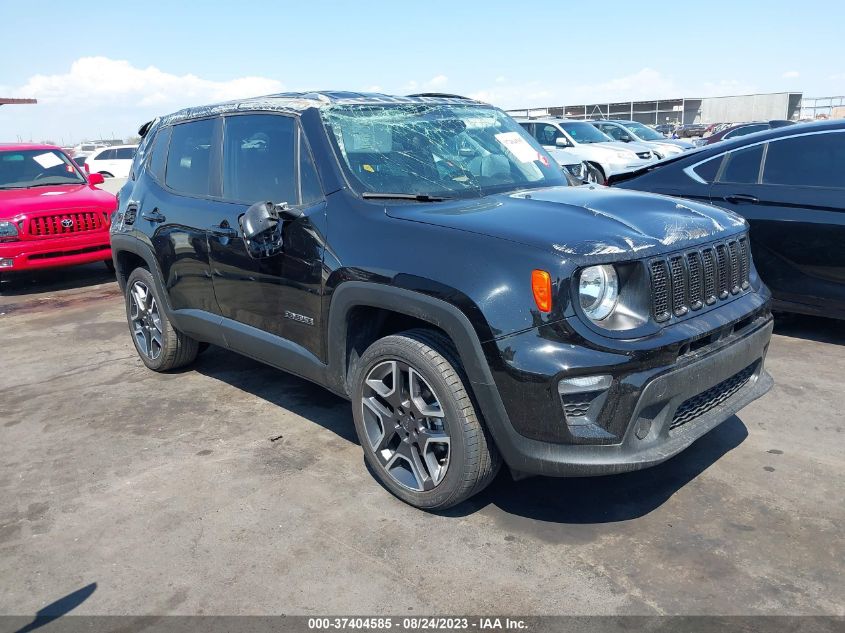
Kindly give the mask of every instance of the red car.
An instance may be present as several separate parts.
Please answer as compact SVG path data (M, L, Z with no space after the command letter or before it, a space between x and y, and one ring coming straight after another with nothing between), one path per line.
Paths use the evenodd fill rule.
M0 144L0 275L7 272L73 265L99 261L111 262L109 235L110 217L117 205L116 196L93 186L105 182L100 174L86 174L58 147L38 144Z

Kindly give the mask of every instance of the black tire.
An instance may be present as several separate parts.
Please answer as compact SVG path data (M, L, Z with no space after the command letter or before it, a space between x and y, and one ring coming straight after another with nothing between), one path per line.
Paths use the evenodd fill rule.
M591 184L606 185L606 178L601 168L591 163L587 163L587 182Z
M104 260L104 263L106 267L110 273L115 273L115 266L113 260L109 259L108 260Z
M105 178L112 178L114 177L111 173L104 171L102 171L98 173L103 176Z
M352 384L353 417L367 464L383 486L400 499L415 507L431 510L441 510L454 506L481 491L493 480L501 464L501 459L489 433L480 419L467 387L468 383L457 355L447 338L432 330L416 329L385 337L375 342L360 357ZM377 456L371 437L374 419L382 420L370 407L365 414L364 391L368 392L368 401L372 401L374 392L365 380L381 367L395 361L398 366L407 366L422 379L427 389L424 393L432 397L442 415L435 424L442 425L441 433L449 434L445 473L437 484L432 475L428 480L429 489L413 489L401 483L387 468L401 449L384 448ZM417 422L424 420L403 387L399 398L408 409L417 410ZM401 423L390 419L396 430L393 438L397 446L403 446ZM426 454L417 447L416 456L423 455L420 464L427 474L433 472L426 461ZM414 417L413 411L406 411L407 416ZM432 418L425 418L425 424L429 424ZM397 408L391 407L391 411L396 415ZM414 437L409 437L406 442L412 442ZM390 406L385 398L384 407ZM403 470L394 466L392 471Z
M133 343L141 359L148 368L159 372L163 372L185 366L194 361L198 352L198 342L175 329L170 322L162 307L163 303L157 291L152 274L146 268L135 268L130 275L126 283L125 300L127 318ZM139 301L132 295L137 283L141 284L146 292L150 294L155 303L148 302L146 315L151 315L154 309L149 306L155 306L156 318L152 316L144 321L151 324L156 323L157 327L148 324L147 329L155 327L159 342L145 342L153 352L149 353L143 347L141 341L145 339L142 333L136 333L137 318L133 317L134 307Z

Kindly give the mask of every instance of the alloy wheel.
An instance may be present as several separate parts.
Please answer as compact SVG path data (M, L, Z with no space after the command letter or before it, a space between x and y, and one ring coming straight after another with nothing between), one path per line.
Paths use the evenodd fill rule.
M444 412L434 391L427 381L409 364L396 360L387 360L377 364L368 373L363 386L362 413L366 437L378 462L392 479L409 490L420 492L431 490L443 481L449 466L450 450L450 439Z
M129 296L130 304L130 321L133 335L140 351L150 360L155 360L161 355L163 344L163 335L161 319L158 306L154 296L146 284L141 281L135 281L130 290Z

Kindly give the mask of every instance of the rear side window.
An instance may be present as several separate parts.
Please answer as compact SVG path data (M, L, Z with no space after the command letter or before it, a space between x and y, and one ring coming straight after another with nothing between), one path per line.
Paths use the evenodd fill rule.
M208 195L210 191L210 166L211 150L214 127L214 120L208 119L173 126L167 160L165 180L166 184L176 192L191 195Z
M734 130L725 135L724 139L734 138L761 131L769 129L769 124L759 124L757 125L750 125L741 127Z
M693 171L701 178L708 183L714 182L724 155L719 156L709 160L695 167Z
M291 117L279 115L258 115L227 116L225 125L223 155L224 170L223 177L223 195L226 199L250 204L261 201L286 202L292 205L298 204L296 180L297 165L296 160L296 121Z
M121 148L114 150L116 159L127 159L131 160L134 156L135 152L135 148Z
M111 160L114 158L115 150L103 150L98 153L94 156L93 160Z
M845 133L822 133L774 141L769 143L763 174L763 183L782 185L845 188Z
M148 166L148 170L154 178L161 182L164 180L164 175L168 153L168 147L172 128L168 127L158 131L150 149L148 151L149 158Z
M719 182L746 184L758 183L760 167L763 151L764 144L754 145L754 146L734 151L728 153L725 159L726 163L719 178Z

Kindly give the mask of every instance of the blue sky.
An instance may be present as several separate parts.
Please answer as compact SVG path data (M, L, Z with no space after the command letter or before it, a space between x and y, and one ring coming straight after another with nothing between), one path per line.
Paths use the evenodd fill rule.
M330 88L405 93L412 91L445 91L475 96L502 107L560 105L585 102L802 90L807 97L845 94L845 55L840 54L845 3L829 0L809 4L720 2L528 2L337 2L162 2L50 4L32 12L33 3L0 0L4 54L0 62L0 96L35 96L40 105L0 107L0 140L47 139L67 143L89 137L131 135L144 120L188 105L276 91Z

